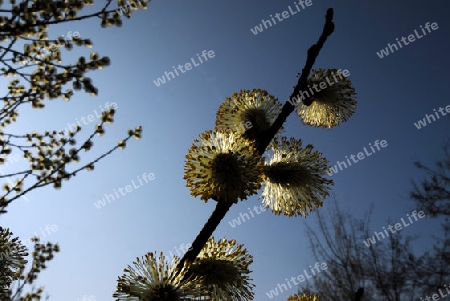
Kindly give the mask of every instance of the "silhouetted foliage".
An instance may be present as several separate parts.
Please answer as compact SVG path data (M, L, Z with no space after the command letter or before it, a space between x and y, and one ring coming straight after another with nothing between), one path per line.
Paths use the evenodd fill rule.
M443 216L450 216L450 139L443 147L445 156L443 159L439 160L435 163L437 169L433 169L418 162L414 162L415 166L425 172L426 178L418 184L414 180L412 183L414 188L410 195L417 205L429 215L432 217Z
M421 289L414 267L419 263L413 254L411 244L413 238L397 233L375 243L368 243L368 238L372 236L373 232L369 233L369 227L372 208L366 213L364 218L360 219L355 218L348 212L341 209L335 199L326 213L316 212L318 226L317 230L305 222L306 227L313 254L317 261L327 263L328 269L312 278L312 287L320 296L321 300L328 301L353 300L387 300L391 301L410 300L417 296ZM387 224L392 224L388 219Z
M358 298L360 294L356 291L357 287L364 288L364 296L362 300L409 300L434 294L440 289L444 289L450 280L450 274L448 270L450 263L450 239L449 235L450 195L450 160L450 141L443 146L444 159L437 160L435 170L418 162L414 163L416 167L424 171L425 177L419 184L412 182L413 187L410 195L418 211L423 210L427 216L436 217L443 217L442 227L444 236L434 236L436 243L422 255L414 254L411 247L412 237L405 237L400 233L396 233L383 240L369 246L363 244L373 234L368 232L372 207L363 219L357 219L340 209L335 200L326 217L320 211L316 212L319 226L317 231L305 223L315 260L327 262L328 269L313 279L313 288L320 293L321 300L356 300L348 298L354 294L354 298ZM389 219L386 224L392 224Z
M419 264L416 268L417 274L422 276L418 279L428 294L436 293L437 289L441 288L444 289L444 285L448 284L450 280L450 273L448 268L450 265L450 225L449 221L450 215L450 139L443 146L444 157L436 161L436 168L434 169L424 165L418 161L414 163L417 168L424 171L426 177L419 183L412 181L413 189L410 194L410 196L415 206L422 209L430 217L437 218L442 220L441 226L443 231L443 237L439 237L432 235L436 241L432 249L418 258Z

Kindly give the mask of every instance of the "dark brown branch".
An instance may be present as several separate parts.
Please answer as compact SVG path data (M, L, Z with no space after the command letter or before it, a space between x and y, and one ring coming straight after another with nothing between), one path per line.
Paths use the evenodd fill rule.
M177 267L181 270L185 261L193 262L200 252L208 240L232 205L234 203L225 203L220 200L216 200L218 201L212 214L202 229L193 242L191 248L185 253ZM333 14L333 9L329 8L325 16L326 22L322 34L317 43L311 46L308 51L307 60L303 69L302 74L290 98L294 97L303 89L307 89L307 78L316 59L322 47L326 40L334 31ZM258 153L262 155L265 151L266 148L294 108L289 102L286 102L281 112L268 131L264 133L257 139Z
M333 21L333 8L328 8L325 18L326 20L322 34L319 39L318 42L310 47L307 53L307 60L297 84L289 99L295 97L302 91L307 90L307 79L311 71L313 65L319 53L328 37L333 33L335 27ZM259 137L258 138L258 152L262 154L286 120L289 115L294 111L295 107L290 102L286 102L283 107L281 112L270 128ZM310 99L304 99L303 102L306 106L311 104Z
M180 262L178 267L181 268L186 260L190 262L193 262L215 230L220 223L223 218L231 207L232 203L217 202L216 206L213 212L208 220L200 232L197 236L192 244L191 248L186 252Z

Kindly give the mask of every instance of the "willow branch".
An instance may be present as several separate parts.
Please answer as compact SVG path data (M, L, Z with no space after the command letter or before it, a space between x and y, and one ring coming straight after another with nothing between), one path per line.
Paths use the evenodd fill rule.
M213 212L208 220L205 224L202 229L193 242L191 248L185 253L177 267L180 271L186 261L193 262L228 211L233 204L234 203L226 203L219 199ZM329 8L324 19L326 20L322 34L319 39L318 42L310 47L307 54L307 59L300 78L290 98L295 97L303 88L303 90L307 88L307 78L316 59L326 40L334 31L333 14L333 9ZM262 155L269 144L295 107L288 102L286 102L282 109L282 111L269 129L257 138L257 149L259 154Z
M316 44L312 45L307 52L307 60L297 84L289 99L295 97L302 91L307 90L307 79L318 55L328 37L334 32L335 26L333 22L333 8L328 8L325 18L325 23L322 34ZM290 103L292 102L287 101L282 108L282 110L274 122L268 130L262 133L258 139L258 151L261 155L265 150L284 123L289 115L295 110L295 106ZM304 104L309 106L312 102L310 100L305 98L303 101Z

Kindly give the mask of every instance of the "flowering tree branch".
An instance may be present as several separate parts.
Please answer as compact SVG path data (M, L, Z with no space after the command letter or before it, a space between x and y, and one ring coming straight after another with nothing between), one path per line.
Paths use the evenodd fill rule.
M184 254L177 267L180 271L186 261L193 262L200 252L214 231L233 204L232 202L224 202L223 200L217 199L216 207L208 220L193 242L191 248ZM311 69L316 59L326 40L334 31L333 14L333 8L328 8L325 18L326 20L322 34L317 43L311 46L308 51L307 59L300 78L290 98L291 98L298 94L303 89L304 91L307 87L307 79L311 71ZM261 155L265 152L265 150L295 107L288 102L283 105L283 109L269 129L256 137L257 152ZM250 129L246 131L247 135L252 129Z
M9 9L1 9L5 16L0 17L0 43L6 43L0 46L0 76L13 77L5 96L0 98L5 103L0 109L0 164L4 164L8 155L17 149L30 164L30 168L6 174L1 173L0 179L5 179L9 182L2 187L7 192L0 195L0 214L5 213L5 209L10 203L34 189L52 184L57 189L61 187L62 180L68 180L82 170L94 170L94 164L119 148L123 148L128 140L133 136L138 140L141 130L140 126L128 132L128 136L114 147L94 160L72 171L65 170L70 164L79 162L81 153L89 151L93 145L94 136L104 134L104 123L113 123L114 109L110 108L102 113L101 122L97 124L95 131L78 148L76 140L81 129L79 125L75 130L61 131L46 131L42 134L36 132L20 135L4 132L6 127L17 120L19 106L29 104L34 109L41 109L45 107L44 100L60 98L68 102L74 94L74 90L83 90L96 97L98 90L86 74L90 71L104 68L111 63L108 57L100 57L97 52L92 52L87 60L83 55L73 64L63 63L61 59L62 49L70 51L75 46L92 47L92 40L74 36L68 41L62 36L55 39L49 39L48 29L50 25L93 18L101 18L101 27L116 26L120 27L122 23L121 17L117 10L108 9L112 0L108 0L101 10L93 14L79 16L78 14L85 6L93 5L93 0L48 1L42 0L26 1L17 4L12 0ZM18 40L26 41L23 46L17 47ZM36 180L30 185L26 185L30 179ZM145 9L147 5L141 4L139 8ZM73 89L67 88L72 83Z
M302 91L307 91L307 79L318 55L328 37L334 32L335 26L333 22L333 8L328 8L325 18L325 24L321 35L317 43L310 47L307 53L307 60L297 84L289 99L291 99L297 95ZM289 115L294 111L295 107L294 105L287 101L282 108L281 112L268 130L262 133L260 137L258 137L258 150L261 155L265 150L284 123ZM310 105L313 101L305 98L302 102L306 105Z

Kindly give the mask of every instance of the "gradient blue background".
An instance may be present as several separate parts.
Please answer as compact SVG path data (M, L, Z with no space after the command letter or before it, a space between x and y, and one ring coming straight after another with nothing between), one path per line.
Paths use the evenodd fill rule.
M286 134L312 144L333 164L361 151L376 140L386 140L389 146L331 177L335 180L333 191L342 207L359 217L375 202L372 230L381 230L390 216L394 222L415 210L414 204L408 200L411 179L421 179L422 175L412 164L417 160L429 165L442 156L442 146L448 134L450 117L441 118L419 130L412 124L440 107L450 105L448 93L449 73L449 38L448 1L330 1L320 1L257 35L249 30L271 15L294 6L294 1L211 1L151 0L148 10L135 12L131 19L123 18L123 28L100 28L100 19L94 19L51 27L50 34L54 37L76 31L84 38L92 38L93 49L78 48L62 54L67 63L94 50L111 58L112 65L102 70L88 73L99 90L98 98L79 91L68 104L61 100L46 101L46 110L36 111L26 108L20 110L19 122L5 129L10 133L50 129L60 130L97 110L107 102L115 102L118 107L114 124L106 128L106 134L94 141L94 149L83 158L82 163L109 149L125 136L127 129L143 125L143 138L139 141L131 140L124 151L115 152L95 166L95 171L80 173L57 192L52 187L36 190L9 206L9 213L2 216L1 225L10 227L14 234L24 239L29 238L47 225L56 225L58 230L42 239L60 243L61 249L38 281L51 296L50 300L80 301L85 296L93 296L99 301L112 299L117 278L132 261L150 251L176 252L182 244L191 243L213 210L215 201L205 203L190 196L183 175L185 156L194 139L203 131L214 128L216 110L225 99L241 89L262 88L285 102L297 80L296 75L304 65L307 49L320 37L327 8L334 7L336 29L323 48L313 67L347 69L358 94L358 109L348 122L332 129L305 127L294 113L285 123ZM233 229L228 222L262 202L256 196L233 206L214 233L215 238L233 238L246 247L255 258L252 265L256 300L268 300L267 292L315 263L305 234L304 219L276 216L267 211ZM427 22L438 22L438 29L382 59L375 53L397 39L411 34ZM159 87L152 82L177 65L186 63L204 50L214 50L215 57ZM100 209L92 204L145 173L154 173L155 179ZM402 230L403 234L421 234L423 243L416 249L420 253L430 246L429 233L440 231L437 222L427 218ZM89 136L98 120L84 126L78 141ZM297 290L293 288L271 300L285 300ZM21 161L4 168L4 173L20 170ZM85 13L101 7L101 0ZM312 216L305 221L314 224Z

